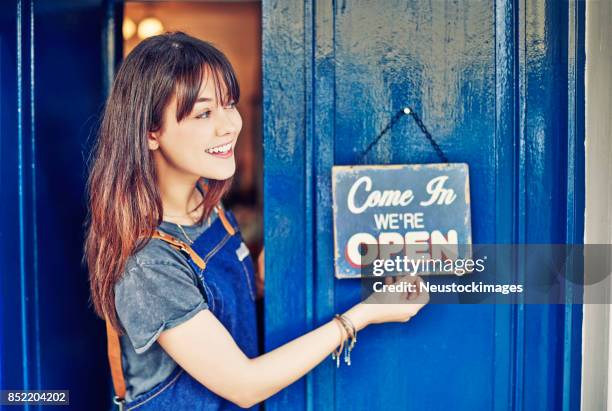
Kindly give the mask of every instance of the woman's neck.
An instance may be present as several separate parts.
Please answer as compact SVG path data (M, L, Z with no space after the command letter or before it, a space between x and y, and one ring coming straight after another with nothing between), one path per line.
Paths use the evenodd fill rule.
M203 211L202 205L196 209L196 206L202 202L203 198L196 185L198 180L188 179L179 180L174 179L159 179L159 185L163 211L163 220L166 221L183 225L192 225L198 221Z

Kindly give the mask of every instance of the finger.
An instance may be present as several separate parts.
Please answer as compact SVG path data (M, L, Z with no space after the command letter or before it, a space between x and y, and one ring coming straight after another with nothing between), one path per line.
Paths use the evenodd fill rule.
M410 295L406 298L410 300L416 297L419 293L419 288L418 283L414 276L409 275L407 276L402 277L401 281L406 284L407 284L407 287L410 291Z
M416 276L411 275L407 275L403 277L402 276L402 281L404 281L408 283L414 283L418 280L416 280Z
M414 291L410 293L410 295L408 299L409 301L414 302L419 299L420 293L417 285L413 289Z
M417 291L417 292L420 296L422 288L423 280L420 276L415 276L414 279L415 283L414 281Z
M409 283L412 282L411 277L410 275L403 275L405 276L398 277L397 280L399 282Z

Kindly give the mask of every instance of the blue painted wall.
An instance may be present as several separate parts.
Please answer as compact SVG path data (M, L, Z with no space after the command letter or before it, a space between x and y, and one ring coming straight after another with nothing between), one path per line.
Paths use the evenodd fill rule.
M263 2L265 239L268 258L266 269L266 349L271 349L315 327L359 300L359 282L334 279L331 195L331 169L333 165L437 162L436 155L411 120L401 121L361 163L358 156L397 110L407 104L415 108L452 162L466 162L470 165L473 242L478 243L582 243L584 199L583 139L584 2L544 0L436 1L268 1ZM432 305L408 323L369 327L360 336L351 367L334 368L331 359L266 403L271 410L293 409L579 410L581 308L577 306L465 306Z

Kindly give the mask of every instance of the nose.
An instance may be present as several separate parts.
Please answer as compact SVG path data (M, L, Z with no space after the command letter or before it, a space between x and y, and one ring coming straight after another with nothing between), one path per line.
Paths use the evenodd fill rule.
M239 123L240 116L236 110L228 110L220 107L219 115L216 116L217 120L216 129L216 134L221 137L230 135L235 134L238 130L239 126L238 121Z

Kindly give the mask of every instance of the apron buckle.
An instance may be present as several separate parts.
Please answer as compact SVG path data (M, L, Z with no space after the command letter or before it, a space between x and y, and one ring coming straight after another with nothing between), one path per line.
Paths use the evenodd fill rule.
M125 399L121 399L117 396L116 395L113 397L113 401L118 407L118 411L125 411Z

